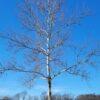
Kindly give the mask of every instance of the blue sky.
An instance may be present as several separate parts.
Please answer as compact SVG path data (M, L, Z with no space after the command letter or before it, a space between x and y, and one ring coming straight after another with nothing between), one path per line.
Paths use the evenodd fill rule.
M94 93L99 94L100 92L100 68L98 68L90 73L92 73L92 78L87 82L82 80L78 77L73 77L69 75L63 75L55 79L53 83L53 90L54 92L58 92L67 93L75 95L89 93ZM73 7L74 4L84 3L89 7L93 13L90 17L83 21L82 26L80 27L76 27L79 29L76 29L72 32L77 33L77 35L75 34L72 36L75 37L79 42L82 38L84 40L87 36L91 36L90 40L92 40L91 44L96 40L100 40L100 0L83 0L85 1L81 0L67 0L70 1L70 5ZM14 94L18 92L25 91L27 91L32 94L37 95L39 92L39 94L47 89L46 84L47 86L46 82L38 80L38 81L34 83L34 87L32 89L28 89L21 84L21 76L17 73L18 74L12 73L8 73L10 74L4 75L1 77L0 78L0 95L9 95ZM17 16L18 10L16 5L17 1L16 3L17 0L0 0L0 32L5 32L13 30L16 31L20 32L25 32L20 24L20 23ZM6 43L4 40L0 39L0 61L4 61L9 58L10 54L6 49ZM63 7L66 8L66 6Z

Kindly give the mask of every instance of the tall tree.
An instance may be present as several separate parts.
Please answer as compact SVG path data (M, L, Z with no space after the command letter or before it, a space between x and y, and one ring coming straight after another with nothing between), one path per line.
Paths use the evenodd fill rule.
M62 0L23 0L23 3L21 3L19 17L23 26L30 31L30 37L26 34L17 34L3 35L5 34L1 35L0 36L1 37L10 41L10 46L14 48L14 50L18 50L18 52L21 51L25 57L23 57L23 60L27 61L29 63L24 62L24 67L21 63L19 64L15 63L12 60L4 66L3 64L0 64L0 72L3 73L7 71L12 71L25 73L24 75L29 76L24 78L26 78L26 84L31 86L33 83L34 79L40 78L46 80L47 80L48 86L48 100L51 100L51 96L52 94L51 90L52 86L52 82L55 78L64 73L71 74L76 76L80 76L84 78L87 78L87 71L88 67L83 67L83 65L85 66L90 65L94 65L94 62L92 58L93 57L98 55L98 50L96 49L87 49L84 47L75 46L74 44L70 44L69 40L70 42L71 29L74 25L78 25L83 18L89 15L89 13L87 9L85 11L81 11L77 12L77 11L66 13L62 11L64 10L62 4L65 2ZM74 57L76 58L70 63L65 59L66 57L63 57L63 51L67 50L68 48L70 52L68 56L74 52L76 54L71 55L72 59ZM17 56L20 53L16 53Z

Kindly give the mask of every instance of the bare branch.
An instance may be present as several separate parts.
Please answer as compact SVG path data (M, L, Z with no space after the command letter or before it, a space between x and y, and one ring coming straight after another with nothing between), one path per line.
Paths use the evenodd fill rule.
M23 67L16 64L16 62L7 62L4 66L1 62L0 65L0 72L1 74L9 71L16 72L25 73L30 74L39 75L41 78L46 79L46 78L45 74L41 72L38 68L39 67L35 67L32 69L27 69Z
M6 39L12 41L10 42L15 43L14 46L21 47L22 48L31 50L33 53L39 53L47 55L47 53L45 49L41 47L35 48L28 45L29 40L28 42L26 41L21 40L23 39L19 40L15 37L11 36L13 37L6 36L2 36L4 35L0 36L0 38Z
M67 66L63 66L64 68L58 72L54 74L52 78L54 78L65 72L71 74L80 76L84 77L88 75L85 75L85 71L81 70L83 69L78 67L85 64L88 64L93 65L93 63L89 63L92 57L97 56L98 52L99 51L94 50L90 52L89 52L84 59L77 60L76 64L73 65L69 67ZM63 65L64 65L64 64L63 63Z
M34 73L43 77L44 78L45 78L47 77L43 74L37 71L31 70L27 70L20 67L16 67L15 65L11 65L10 67L0 67L0 72L3 73L9 71L17 72L26 73L34 74Z

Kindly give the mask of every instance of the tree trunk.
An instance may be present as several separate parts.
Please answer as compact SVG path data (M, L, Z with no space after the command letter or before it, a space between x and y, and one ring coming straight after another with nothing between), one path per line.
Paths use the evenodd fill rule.
M48 78L48 100L52 100L52 96L51 87L52 83L51 85L51 78Z

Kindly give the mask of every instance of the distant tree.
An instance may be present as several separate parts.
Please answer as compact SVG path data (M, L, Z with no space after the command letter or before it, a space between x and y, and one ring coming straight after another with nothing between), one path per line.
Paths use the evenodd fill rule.
M10 97L6 96L5 97L4 96L2 100L12 100Z
M65 95L67 94L63 95L62 94L62 99L60 100L73 100L73 97L69 95Z
M35 100L33 96L29 95L28 98L28 100ZM37 98L39 97L34 97L38 100Z
M63 94L65 95L58 94L54 94L56 95L52 95L52 100L73 100L73 98L69 95Z
M53 96L52 94L52 98L51 96L52 100L74 100L72 99L74 98L69 95L63 94L65 95L58 94L54 94ZM48 97L44 92L41 96L41 100L48 100L48 98L46 97Z
M48 100L48 96L47 96L46 92L43 92L40 97L41 99L42 100Z
M26 91L22 91L24 92L18 93L14 96L13 95L13 100L21 100L19 99L23 100L26 100L28 96L28 95ZM30 98L30 100L31 100L31 99Z
M38 96L34 96L34 100L39 100Z
M82 67L89 65L93 66L94 65L94 61L92 58L98 55L98 50L94 48L92 49L80 46L77 46L72 43L70 43L70 37L71 33L70 31L73 26L78 25L80 24L81 20L85 17L89 15L88 8L84 11L78 11L80 12L75 11L71 13L69 8L68 11L69 13L62 12L63 10L62 5L64 1L62 0L23 0L23 2L20 9L21 11L20 16L19 16L21 20L23 26L30 31L30 37L26 34L16 34L5 35L1 35L1 37L10 41L11 51L14 47L14 50L17 50L15 54L17 55L17 57L22 54L23 56L22 55L23 60L25 60L24 64L17 64L17 60L14 64L14 61L12 60L8 63L6 65L0 64L0 72L3 73L7 71L12 71L25 73L25 84L31 86L33 85L33 81L36 79L40 78L46 80L48 84L48 100L51 100L52 94L51 87L52 89L52 81L57 77L64 73L70 74L76 76L80 76L83 78L87 79L88 74L87 71L88 67ZM66 56L70 55L71 58L74 58L71 64L67 59L66 61L66 57L64 57L62 52L66 50L66 53L69 48L70 53L67 53ZM17 51L19 51L20 50L19 54ZM70 59L69 56L68 59ZM88 47L90 46L89 44Z
M20 100L20 93L17 93L14 97L13 95L13 100Z
M85 95L80 95L75 99L78 100L100 100L100 95L91 94L87 94Z
M21 93L21 96L22 100L26 100L27 96L27 92L25 91Z

